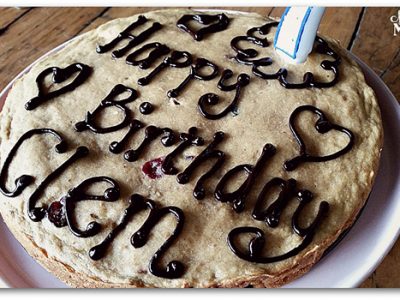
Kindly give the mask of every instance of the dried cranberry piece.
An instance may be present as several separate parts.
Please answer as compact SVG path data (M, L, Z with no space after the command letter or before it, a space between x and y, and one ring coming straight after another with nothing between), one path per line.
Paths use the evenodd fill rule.
M55 201L51 203L47 210L47 219L57 227L63 227L67 225L64 206L62 198L61 201Z
M147 176L152 179L157 179L161 178L164 174L162 170L162 165L164 161L165 157L161 157L149 161L145 163L142 167L142 172Z

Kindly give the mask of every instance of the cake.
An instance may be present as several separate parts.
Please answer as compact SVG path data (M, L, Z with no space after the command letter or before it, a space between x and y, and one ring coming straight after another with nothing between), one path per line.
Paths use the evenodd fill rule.
M165 288L188 287L280 287L307 272L355 221L370 193L378 168L383 139L383 131L379 108L374 92L367 84L359 67L339 44L328 37L316 37L314 49L305 63L297 65L287 64L274 51L272 42L278 21L252 13L203 12L181 9L167 9L111 21L72 40L60 50L45 57L14 83L1 112L0 125L0 212L6 224L28 253L53 274L72 287L156 287Z

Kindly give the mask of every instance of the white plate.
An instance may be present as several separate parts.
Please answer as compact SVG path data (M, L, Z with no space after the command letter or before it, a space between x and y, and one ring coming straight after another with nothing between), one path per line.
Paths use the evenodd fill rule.
M385 134L384 150L382 154L381 163L374 187L367 204L359 219L342 241L307 274L285 286L289 288L358 287L380 263L394 244L400 232L400 161L398 157L400 150L400 107L396 99L380 78L366 65L354 56L362 68L368 83L376 92L381 109ZM2 282L5 286L23 288L31 287L40 288L63 288L67 286L45 270L28 255L19 243L12 235L0 216L0 287ZM15 79L0 93L0 110L10 89ZM65 46L65 43L46 54L41 59ZM29 70L28 66L17 78Z

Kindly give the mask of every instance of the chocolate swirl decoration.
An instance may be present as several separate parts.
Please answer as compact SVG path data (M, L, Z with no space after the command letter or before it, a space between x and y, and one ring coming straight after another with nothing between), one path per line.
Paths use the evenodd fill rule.
M160 277L172 279L181 277L183 275L185 268L181 262L177 261L170 261L165 269L160 268L159 265L162 257L165 253L173 244L178 236L182 232L184 221L184 213L180 208L171 206L160 208L159 209L153 201L145 198L137 193L131 196L129 205L125 210L122 218L120 222L107 236L101 243L90 249L89 254L90 258L94 260L98 260L104 257L110 245L116 237L126 226L135 215L143 210L150 209L150 212L146 220L139 230L136 231L131 237L131 243L133 247L138 248L144 246L147 242L151 231L160 220L165 216L169 214L173 215L176 218L177 222L176 226L172 234L156 252L150 261L149 266L149 271L154 275Z
M131 112L125 105L136 100L138 95L136 91L132 88L125 86L121 84L117 84L106 97L101 102L93 112L87 112L86 116L84 121L79 122L75 124L76 131L80 132L88 129L95 133L101 134L113 132L123 128L127 126L130 122ZM103 110L110 107L115 107L121 110L124 114L124 119L118 124L112 126L106 127L102 127L98 126L95 122L96 116ZM130 94L127 98L119 100L115 100L117 97L126 92Z
M61 95L74 90L85 82L90 75L92 70L90 66L80 63L76 63L70 65L63 69L58 67L51 67L46 69L40 73L36 79L36 83L38 88L38 95L26 102L25 107L26 110L33 110L42 104ZM52 74L52 79L53 83L59 84L64 82L73 76L76 72L78 75L68 84L60 88L50 92L47 92L43 85L45 79L48 75Z
M268 66L274 63L271 57L265 57L256 59L259 53L256 49L251 48L243 49L239 46L239 42L244 41L250 42L261 47L267 47L269 44L266 38L261 38L254 35L255 31L265 36L269 32L271 27L276 26L279 22L271 22L259 27L252 28L248 31L246 36L240 36L236 37L231 40L231 48L237 53L235 60L239 63L252 66L252 70L253 74L263 79L270 80L275 79L279 81L282 86L288 89L319 88L326 88L334 86L339 81L339 67L341 60L340 56L321 38L317 36L315 40L316 45L315 50L317 53L327 55L333 58L335 60L323 60L320 65L322 69L333 72L334 78L328 82L317 81L312 72L306 72L303 76L303 81L298 83L287 82L288 70L284 68L280 68L274 73L267 73L262 71L260 67Z
M117 200L120 196L120 189L118 183L110 177L100 176L102 177L94 177L87 179L82 182L77 186L68 191L68 193L63 197L63 201L65 206L65 216L67 224L70 230L75 236L83 238L91 237L97 234L101 229L101 225L95 221L91 222L87 225L85 230L81 230L76 226L74 218L75 203L79 201L88 200L104 201L109 202L113 202ZM85 190L92 185L100 182L105 182L109 183L112 187L106 189L103 195L91 195L86 193Z
M147 69L159 58L169 53L171 49L167 46L158 42L153 42L155 43L150 43L145 45L137 50L133 52L126 57L126 63L130 65L137 66L142 69ZM151 50L146 58L145 58L138 60L137 57L149 50Z
M249 164L238 165L230 170L221 178L216 187L214 195L216 199L221 202L227 202L232 203L234 211L238 213L242 212L245 207L245 202L248 195L254 184L256 178L260 172L262 167L268 159L275 155L277 149L271 144L266 144L263 148L262 152L260 157L254 166ZM230 179L240 172L245 172L247 176L246 180L241 184L239 188L232 192L225 192L226 186Z
M292 229L294 233L304 238L299 245L290 250L286 253L275 256L268 257L262 256L263 249L266 243L264 232L260 229L256 227L238 227L233 229L228 235L227 242L230 249L235 255L242 259L250 262L266 264L281 261L289 258L298 254L306 248L312 241L318 229L328 213L330 207L328 202L324 201L320 203L318 212L312 223L306 228L301 227L299 223L299 217L306 204L310 202L312 198L312 193L306 189L298 192L297 197L299 204L292 217ZM237 246L235 242L241 234L253 234L256 236L250 240L248 247L248 251L244 251ZM280 211L284 209L281 205L286 205L288 200L284 202L282 201L274 208Z
M31 220L35 222L41 221L46 215L46 207L36 207L37 202L42 195L47 186L64 172L73 164L78 160L85 157L89 154L89 150L86 146L81 146L76 149L75 153L56 169L51 173L41 182L37 188L32 194L28 200L28 215Z
M211 159L215 159L216 161L212 167L204 174L199 178L195 186L193 193L194 197L198 200L204 199L205 195L205 191L204 184L205 180L209 178L221 167L225 160L225 153L219 150L215 150L215 147L222 141L224 137L224 133L221 131L214 133L213 141L199 154L183 172L177 175L177 180L179 184L186 184L190 179L196 169L202 164Z
M225 30L228 26L230 21L228 17L224 14L211 15L203 14L198 14L194 15L185 15L180 18L177 22L177 27L186 32L190 34L194 39L194 40L199 41L203 40L204 36L213 33ZM208 25L210 26L203 27L196 31L187 25L191 21L195 21L203 25Z
M296 141L299 146L299 155L289 160L284 163L284 169L287 171L292 171L296 169L300 164L307 162L323 162L335 159L345 154L351 150L354 144L355 137L353 133L348 129L339 125L330 122L325 115L321 110L313 106L309 105L304 105L296 108L292 113L289 119L289 126L292 133ZM295 121L300 113L306 111L312 112L318 116L318 118L315 124L315 128L319 133L324 134L332 130L338 131L343 133L348 136L349 140L346 146L342 149L332 154L324 156L315 156L308 153L304 142L297 130L295 126Z
M58 153L64 153L67 149L67 144L58 132L52 129L46 128L42 128L38 129L32 129L23 134L12 148L6 158L0 172L0 191L4 196L9 197L15 197L20 195L26 187L30 185L34 181L34 177L27 175L23 175L19 177L15 180L15 186L14 190L10 191L5 185L9 167L21 145L27 140L36 135L40 135L49 134L55 137L58 142L55 146L55 151Z
M218 66L204 58L198 58L195 64L191 65L190 73L189 74L179 86L167 92L167 96L170 98L177 98L181 92L188 83L193 79L208 81L214 79L218 74ZM202 69L206 69L207 68L211 68L212 72L209 74L203 75L201 72Z
M173 151L166 156L162 164L161 168L163 173L169 175L173 175L178 173L177 168L173 165L173 161L176 156L184 151L187 147L192 146L200 146L204 145L204 141L202 137L197 136L197 127L192 127L188 129L188 133L181 133L179 137L181 142Z
M139 27L147 22L148 20L144 15L140 15L136 21L131 24L121 32L118 35L118 36L108 43L104 45L99 45L95 48L97 53L104 53L109 51L117 46L120 42L124 40L128 40L127 45L123 47L112 52L112 56L115 58L120 58L133 48L147 40L153 34L162 28L162 24L155 22L147 29L136 35L131 34L131 31Z
M235 95L232 101L225 109L220 112L215 114L207 111L206 107L216 105L219 103L219 96L213 93L208 93L200 97L198 104L198 108L201 114L206 118L212 120L216 120L221 118L225 116L230 112L237 115L238 104L241 92L243 88L249 84L250 78L247 74L243 73L237 76L237 80L235 84L227 85L225 82L233 76L233 72L228 69L224 70L218 83L218 88L223 91L230 91L236 89Z
M145 77L139 78L138 80L138 84L144 86L149 84L154 77L164 69L168 67L180 68L184 68L190 66L192 62L192 56L189 52L183 51L173 51L170 56L166 57L163 61Z
M133 149L127 150L124 154L124 159L130 162L134 162L140 158L140 156L148 145L158 137L161 135L163 135L161 138L161 143L166 147L172 146L176 140L175 133L171 129L167 128L161 128L151 125L146 127L145 132L145 136L142 142L137 149Z

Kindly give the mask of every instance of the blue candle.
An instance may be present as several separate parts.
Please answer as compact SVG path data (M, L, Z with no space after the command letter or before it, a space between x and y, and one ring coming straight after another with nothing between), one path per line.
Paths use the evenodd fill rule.
M305 62L309 54L312 50L315 38L320 22L325 10L325 7L288 7L283 14L275 35L274 46L275 50L287 61L291 63L301 63Z

